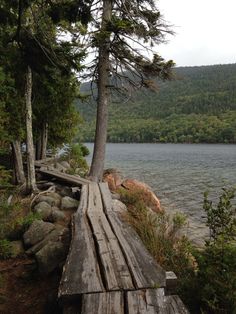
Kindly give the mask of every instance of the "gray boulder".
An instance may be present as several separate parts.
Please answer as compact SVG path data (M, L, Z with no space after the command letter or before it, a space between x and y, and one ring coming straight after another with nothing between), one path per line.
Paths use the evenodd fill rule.
M57 162L55 165L55 168L59 171L65 173L67 169L66 167L65 169L65 167L61 165L62 164Z
M20 256L24 254L25 252L22 241L18 240L20 241L13 241L9 244L11 244L11 256L14 258L18 256Z
M120 200L121 196L120 198L120 194L113 192L111 194L112 199L119 200Z
M37 252L35 256L37 261L39 272L43 274L47 274L51 272L59 266L61 262L63 262L65 259L69 248L62 243L60 242L53 242L49 241L39 252Z
M55 199L50 196L44 195L39 195L39 196L36 201L38 203L42 202L46 202L51 206L57 205L55 203Z
M51 222L64 221L66 220L66 216L64 212L62 211L61 211L55 207L53 209L52 207L51 218L50 216Z
M50 242L58 242L58 241L63 243L67 246L69 243L70 234L69 233L69 229L64 227L60 225L54 225L55 227L55 229L44 237L42 240L26 251L27 254L30 255L34 255Z
M50 218L52 210L51 205L50 206L47 202L43 201L41 202L39 202L33 209L33 211L37 213L41 216L43 220L48 220L48 218Z
M79 201L68 196L66 196L62 198L61 207L63 209L77 209L78 205L79 205Z
M73 193L71 188L66 186L64 186L57 184L57 190L60 194L62 197L67 196L73 197Z
M119 200L113 199L112 202L113 210L119 212L123 213L127 211L127 209L126 205Z
M53 206L60 206L61 202L61 197L58 193L54 192L50 192L52 193L49 193L45 195L39 195L39 196L36 200L37 203L42 202L46 202L50 205Z
M66 161L61 161L60 164L61 166L67 169L71 168L70 167L70 164Z
M55 228L54 224L46 222L44 222L40 220L37 220L33 222L28 230L24 233L23 238L25 246L28 247L32 246L38 243L44 239L48 234L52 232Z

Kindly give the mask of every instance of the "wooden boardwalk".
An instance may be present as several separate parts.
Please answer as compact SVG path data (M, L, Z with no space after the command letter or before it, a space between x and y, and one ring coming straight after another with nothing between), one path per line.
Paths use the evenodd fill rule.
M80 314L115 314L174 313L188 313L180 298L174 295L165 296L166 282L166 273L154 260L148 252L135 232L125 221L125 213L119 208L113 206L110 191L105 183L87 183L82 186L80 205L72 220L72 239L70 249L64 269L59 289L59 297L62 303L65 314L75 313Z

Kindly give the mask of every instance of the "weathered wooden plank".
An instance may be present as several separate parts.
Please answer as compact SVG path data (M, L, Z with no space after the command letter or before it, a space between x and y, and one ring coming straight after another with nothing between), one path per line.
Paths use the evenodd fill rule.
M84 184L89 184L91 181L88 180L83 178L78 175L72 175L65 173L63 173L55 169L53 169L54 172L55 170L57 174L61 174L65 177L69 179L74 179L79 181L77 182L82 182Z
M164 296L164 289L149 289L147 290L129 291L127 294L127 304L128 314L138 314L136 313L143 314L187 314L189 313L182 302L178 296Z
M189 314L189 312L178 295L173 295L169 296L166 296L165 299L166 307L168 311L168 313L173 314Z
M99 256L101 263L101 270L103 273L103 277L105 281L105 286L108 291L114 290L125 289L133 289L132 278L117 239L113 232L109 223L103 211L102 204L101 195L97 184L89 184L89 199L88 212L87 212L91 225L95 239L97 244Z
M137 234L133 229L122 217L121 213L113 211L114 212L109 212L107 216L118 239L121 247L124 254L130 270L132 274L133 281L136 289L159 287L165 287L166 283L166 275L164 269L159 265L155 261L143 244Z
M115 291L117 292L109 292L105 293L91 294L83 295L82 304L82 309L81 314L124 314L124 302L123 293L121 292Z
M174 290L176 290L178 282L178 279L176 275L173 271L167 271L166 274L166 291L167 289L169 293L173 294Z
M103 206L102 200L99 188L97 183L91 182L89 186L89 198L88 213L95 212L97 212L104 215Z
M53 164L55 160L55 158L53 157L49 157L44 159L38 160L36 160L34 161L35 167L39 167L39 169L42 165L45 166L47 165L51 162Z
M80 205L76 213L73 217L72 232L72 238L70 250L64 268L59 290L59 297L66 299L69 298L74 298L79 295L85 293L100 292L104 291L98 263L97 261L94 243L89 225L85 214L87 206L88 196L88 186L83 186L81 194L81 200Z
M112 199L110 191L108 187L108 184L106 183L100 183L99 185L102 197L104 208L105 213L107 213L113 210L112 201Z
M127 294L127 304L128 314L156 314L158 313L165 314L169 313L165 311L165 308L164 289L151 289L147 290L129 291Z
M44 169L42 166L38 171L43 174L47 175L48 176L54 177L60 180L65 181L69 183L74 185L78 185L89 184L90 182L90 181L80 177L66 174L55 170L52 170Z

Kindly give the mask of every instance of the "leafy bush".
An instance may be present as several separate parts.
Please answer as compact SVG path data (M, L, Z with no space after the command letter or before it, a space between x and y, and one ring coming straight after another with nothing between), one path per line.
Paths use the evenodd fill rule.
M204 194L204 208L207 214L207 224L210 230L210 239L206 241L206 247L202 254L198 257L199 265L199 272L198 276L199 282L199 290L201 286L200 302L202 308L210 313L235 313L236 309L236 225L236 209L232 204L232 200L235 195L235 189L223 189L222 195L220 196L218 206L214 206L212 202L208 200L208 195Z
M12 199L10 205L7 200L8 195L4 194L6 195L1 195L0 200L0 239L16 239L20 238L32 222L37 219L41 219L41 216L38 214L30 212L30 199L23 199L16 195L14 195Z
M6 259L10 257L11 257L11 245L9 241L5 239L1 240L0 241L0 259Z
M203 207L207 215L207 221L206 223L209 228L210 235L209 239L205 241L205 247L203 251L195 251L195 255L198 265L198 271L196 275L182 282L182 298L190 307L193 313L210 313L235 314L236 312L236 244L235 240L236 234L236 210L232 204L232 200L235 194L234 189L223 189L222 194L219 198L219 202L215 206L208 198L208 194L204 193L204 203Z
M10 181L12 176L11 175L11 171L7 170L2 166L0 164L0 185L2 185L6 186L10 185Z
M84 157L89 154L89 151L85 145L76 143L72 145L68 146L64 153L60 158L62 160L66 160L70 163L70 168L67 172L70 174L78 174L82 176L85 176L88 170L88 165Z

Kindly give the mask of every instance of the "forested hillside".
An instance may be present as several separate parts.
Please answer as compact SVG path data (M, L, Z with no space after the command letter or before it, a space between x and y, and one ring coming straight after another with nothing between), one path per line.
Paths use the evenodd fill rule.
M134 92L131 99L123 99L112 103L109 108L109 119L108 142L115 142L205 142L236 143L236 64L229 64L227 65L221 65L194 67L181 67L175 69L175 76L174 80L166 82L161 82L157 81L157 91L142 90L138 92ZM81 114L84 118L85 122L80 134L85 141L93 141L95 122L96 107L95 102L88 99L84 102L78 101L78 107ZM88 84L81 87L83 91L88 90Z

